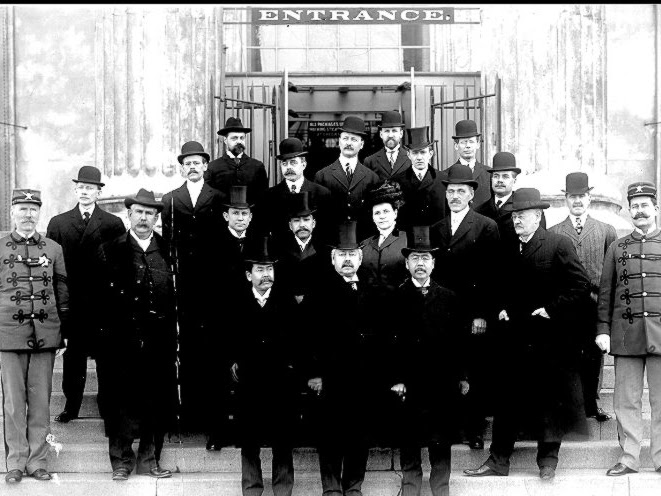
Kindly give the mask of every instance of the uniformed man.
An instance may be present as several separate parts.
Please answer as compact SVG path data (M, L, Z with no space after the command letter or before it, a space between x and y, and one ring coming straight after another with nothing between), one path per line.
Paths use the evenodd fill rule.
M395 111L387 111L383 113L381 122L379 126L379 134L385 146L365 159L365 166L376 173L381 181L389 179L406 170L411 166L411 162L407 155L402 143L405 124L399 112Z
M48 445L46 439L49 432L51 388L56 351L66 345L62 338L61 326L66 326L69 311L67 277L62 249L58 243L39 234L36 229L42 203L40 191L31 189L15 189L12 195L11 216L15 229L0 240L0 374L3 396L4 438L7 473L4 480L9 483L21 482L24 472L38 480L51 480L51 475L47 469Z

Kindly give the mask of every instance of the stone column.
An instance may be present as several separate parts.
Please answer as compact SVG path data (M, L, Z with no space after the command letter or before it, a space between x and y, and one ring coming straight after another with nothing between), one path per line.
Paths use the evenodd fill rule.
M15 182L15 173L16 159L15 140L16 134L22 131L11 124L16 124L15 105L14 76L14 7L8 6L0 6L0 122L5 123L0 125L0 230L11 230L9 211L11 192Z

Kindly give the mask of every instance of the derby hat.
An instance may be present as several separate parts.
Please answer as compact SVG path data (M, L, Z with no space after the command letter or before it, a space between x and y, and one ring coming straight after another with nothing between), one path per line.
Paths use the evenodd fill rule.
M546 209L550 207L550 203L542 201L540 191L534 188L520 188L512 193L512 206L511 211L519 211L531 209Z
M251 241L246 248L246 253L244 258L245 262L252 264L274 264L278 260L269 251L269 239L266 235L261 237L258 237Z
M571 195L581 195L591 191L594 187L589 187L588 182L588 174L581 172L574 172L566 175L566 190L561 190L563 193Z
M135 196L125 198L124 202L126 207L129 208L134 204L137 204L149 207L156 208L158 212L162 211L164 207L163 203L159 201L156 201L153 191L149 191L141 188Z
M304 150L304 145L299 139L295 138L287 138L280 142L279 146L279 150L280 154L275 157L279 160L288 160L295 157L304 156L308 154L308 152Z
M31 203L36 204L40 206L42 205L41 196L40 190L28 189L14 189L12 195L12 205L19 203Z
M305 192L290 194L286 196L288 203L288 212L290 218L303 217L314 214L313 213L317 211L309 206L309 192L305 191Z
M382 115L381 123L378 127L379 129L384 128L401 127L405 127L405 123L404 123L400 113L396 111L385 111Z
M400 250L404 257L408 257L412 252L419 252L432 253L438 250L438 247L432 247L430 241L429 226L413 226L411 231L407 233L407 246Z
M629 202L632 198L640 196L648 196L656 199L657 195L657 190L654 184L650 182L636 182L629 185L627 189L627 199Z
M219 130L216 134L223 136L227 136L231 132L250 133L252 128L243 127L243 125L240 118L229 117L226 122L225 127Z
M361 245L357 242L356 233L356 227L357 223L354 221L348 221L339 225L335 244L331 244L331 248L342 250L351 250L360 249Z
M443 179L441 182L446 186L450 184L466 184L473 187L474 189L478 189L478 182L473 179L473 174L470 167L466 166L462 164L454 164L448 171L448 180Z
M462 120L457 122L455 126L455 134L451 139L460 139L474 137L478 137L482 134L478 132L476 123L472 120Z
M101 180L101 173L99 169L95 167L91 166L82 166L79 170L77 179L72 179L73 182L78 183L85 183L94 184L102 187L105 185Z
M365 204L370 208L383 203L390 203L394 209L399 209L404 204L403 195L400 184L391 180L387 180L368 192Z
M248 204L247 199L247 186L232 186L230 190L230 202L223 205L229 208L244 209L251 208L253 205Z
M359 117L350 115L345 118L343 122L343 126L337 129L337 131L350 133L358 135L364 138L367 134L364 121Z
M512 153L508 152L499 152L494 155L492 165L492 169L487 170L489 173L498 172L502 172L511 171L515 172L520 175L521 169L516 166L516 161L515 157Z
M199 142L193 141L188 141L182 145L181 153L178 157L178 161L181 165L185 157L193 155L198 155L206 158L206 161L209 162L210 158L209 154L205 152L203 146Z
M407 148L411 151L417 151L423 149L432 145L432 143L429 139L429 128L427 125L422 127L406 129L408 141Z

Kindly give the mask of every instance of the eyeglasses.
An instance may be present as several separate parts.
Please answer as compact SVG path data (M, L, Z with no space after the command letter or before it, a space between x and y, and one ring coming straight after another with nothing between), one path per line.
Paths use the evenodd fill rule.
M84 184L77 184L76 187L77 190L88 191L93 191L99 189L99 187L94 185Z

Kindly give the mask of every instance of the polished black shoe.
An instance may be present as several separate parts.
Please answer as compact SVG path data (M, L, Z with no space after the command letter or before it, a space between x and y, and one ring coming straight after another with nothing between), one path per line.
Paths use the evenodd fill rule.
M588 418L594 418L599 422L604 422L609 420L612 419L612 416L605 412L602 408L598 407L597 410L587 415Z
M544 466L540 468L540 479L545 480L550 480L554 478L555 476L555 468L548 466Z
M637 471L623 464L618 462L606 472L606 475L611 476L620 476L629 474L633 473L637 473Z
M480 450L484 449L484 442L482 437L480 436L476 436L471 438L470 437L468 444L470 448L471 449L476 450Z
M158 466L151 469L147 472L139 472L139 475L145 475L156 478L168 478L172 476L172 472L169 470L160 468Z
M122 481L123 480L128 480L129 476L129 470L126 468L119 468L114 470L112 476L112 480Z
M505 474L502 474L494 470L485 464L476 469L465 469L464 474L471 477L492 476L505 476Z
M70 421L78 418L78 416L76 415L71 414L70 412L65 409L59 415L55 416L54 420L57 422L62 423L66 423L70 422Z
M43 481L47 481L52 479L52 477L50 473L44 469L42 468L38 468L40 469L35 470L30 476L37 480Z
M21 481L23 476L23 471L17 469L13 469L13 470L8 471L5 477L5 482L8 483L17 483Z

